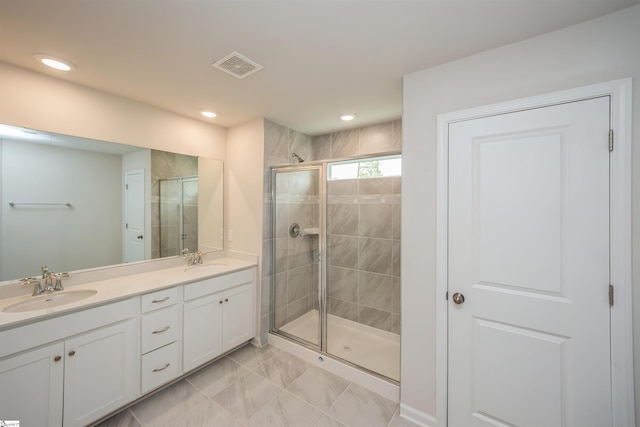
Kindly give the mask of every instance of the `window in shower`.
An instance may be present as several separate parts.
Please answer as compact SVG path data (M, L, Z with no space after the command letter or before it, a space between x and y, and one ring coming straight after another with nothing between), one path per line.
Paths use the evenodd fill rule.
M401 156L398 155L356 160L352 160L332 163L328 164L328 181L337 180L371 178L377 178L401 176Z

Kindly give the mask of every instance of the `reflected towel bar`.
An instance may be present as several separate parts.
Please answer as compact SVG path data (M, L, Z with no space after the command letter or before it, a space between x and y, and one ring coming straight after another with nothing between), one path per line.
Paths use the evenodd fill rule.
M8 204L12 207L19 205L27 205L48 206L65 206L70 207L72 206L70 202L58 203L42 203L24 202L20 203L11 201Z

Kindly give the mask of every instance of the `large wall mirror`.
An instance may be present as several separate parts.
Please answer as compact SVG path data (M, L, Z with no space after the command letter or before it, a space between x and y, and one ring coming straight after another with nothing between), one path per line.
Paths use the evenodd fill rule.
M56 272L74 271L178 255L184 250L208 252L223 250L223 164L221 160L197 157L4 125L0 125L0 282L38 275L43 264Z

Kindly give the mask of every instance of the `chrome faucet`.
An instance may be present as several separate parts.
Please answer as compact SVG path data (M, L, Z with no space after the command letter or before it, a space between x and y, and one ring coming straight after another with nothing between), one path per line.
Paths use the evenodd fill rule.
M53 280L55 276L54 272L48 271L45 278L45 287L44 292L45 292L49 293L54 291Z
M188 248L186 248L182 251L183 255L187 261L187 266L192 266L196 265L201 264L203 263L202 254L199 250L193 253L190 253Z
M50 293L56 291L63 291L62 279L70 276L69 273L55 273L46 266L41 267L42 278L45 282L41 282L38 278L34 277L19 279L23 286L34 285L32 296L40 295L43 293ZM55 286L54 283L54 278L55 280Z
M64 272L66 273L59 273L54 275L54 276L56 280L55 285L53 289L55 291L60 291L64 290L63 286L62 285L62 278L66 278L70 276L69 273Z
M41 294L44 292L41 286L41 282L37 278L33 277L29 278L23 278L19 280L23 286L28 286L32 285L34 286L32 296L36 296Z

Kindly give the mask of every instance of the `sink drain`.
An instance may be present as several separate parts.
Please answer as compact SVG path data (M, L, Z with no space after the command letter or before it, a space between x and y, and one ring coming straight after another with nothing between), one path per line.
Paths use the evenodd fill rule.
M343 349L344 351L348 352L352 350L353 349L349 346L344 346Z

